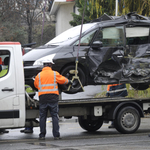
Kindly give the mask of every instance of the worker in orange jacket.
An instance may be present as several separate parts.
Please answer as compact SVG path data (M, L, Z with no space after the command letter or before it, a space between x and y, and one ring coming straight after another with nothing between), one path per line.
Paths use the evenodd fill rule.
M112 84L107 86L107 91L106 96L111 97L124 97L128 95L126 85L124 84Z
M47 112L49 109L52 118L52 122L53 128L52 132L53 132L54 139L60 139L59 127L58 108L59 92L58 88L58 84L71 84L71 81L66 78L58 73L58 72L52 70L52 64L54 64L52 60L45 60L47 61L43 61L44 68L42 70L35 78L34 85L38 90L39 100L39 104L40 122L40 130L39 139L41 140L45 140L46 130L46 124Z

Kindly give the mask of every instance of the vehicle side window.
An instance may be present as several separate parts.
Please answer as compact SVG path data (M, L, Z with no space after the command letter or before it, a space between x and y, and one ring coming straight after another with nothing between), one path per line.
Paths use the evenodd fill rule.
M10 67L9 63L10 57L10 52L7 50L0 50L0 78L5 77L3 76L7 75L7 74L9 70L9 65Z
M142 44L146 44L148 43L149 33L149 27L143 27L137 26L135 27L126 27L126 44L129 45L135 45Z
M104 47L110 47L123 46L124 40L124 28L123 26L119 26L117 27L111 27L103 28L99 33L96 39L94 40L96 41L100 41L102 42Z
M88 46L90 43L96 31L95 30L91 32L82 37L80 42L80 46ZM74 44L77 45L79 44L79 40Z

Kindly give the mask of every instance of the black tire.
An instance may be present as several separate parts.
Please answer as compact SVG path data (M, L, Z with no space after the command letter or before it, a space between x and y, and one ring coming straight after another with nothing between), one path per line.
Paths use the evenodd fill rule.
M70 94L74 94L78 92L81 92L82 90L81 86L77 79L76 78L73 82L72 86L69 91L67 91L68 87L68 85L60 85L60 89L61 88L63 92ZM69 71L71 70L75 70L75 66L72 65L70 66L65 67L62 71L61 74L70 80L72 80L72 78L74 75L75 74L70 74ZM78 75L82 85L83 87L85 84L85 75L81 68L79 66L78 68L78 72L77 76Z
M115 128L121 133L128 134L136 132L140 125L141 119L139 113L134 107L128 106L126 107L125 107L118 112L117 116L114 121Z
M99 117L93 119L90 117L89 117L86 119L82 118L84 117L80 117L78 118L79 124L81 127L82 128L85 130L90 131L88 132L93 132L98 130L100 127L101 129L101 127L103 124L103 120Z
M149 84L143 83L135 83L133 84L129 84L136 90L145 90L149 88Z

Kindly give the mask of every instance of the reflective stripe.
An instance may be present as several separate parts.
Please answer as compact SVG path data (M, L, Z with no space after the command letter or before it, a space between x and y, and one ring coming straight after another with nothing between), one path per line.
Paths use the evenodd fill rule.
M123 91L127 90L127 88L122 88L124 89L120 89L111 91L107 91L107 93L113 93Z
M43 90L39 90L39 92L43 92L52 91L59 91L56 89L41 89Z
M54 83L52 84L41 84L40 73L38 74L39 78L39 89L40 87L39 92L45 92L49 91L47 92L52 91L58 91L56 80L56 73L54 70ZM42 89L42 87L50 87L48 86L52 86L55 88L51 89Z
M42 84L41 87L52 86L57 86L57 84L55 83L53 84Z
M66 80L64 84L67 84L69 82L67 81L69 80L65 79Z

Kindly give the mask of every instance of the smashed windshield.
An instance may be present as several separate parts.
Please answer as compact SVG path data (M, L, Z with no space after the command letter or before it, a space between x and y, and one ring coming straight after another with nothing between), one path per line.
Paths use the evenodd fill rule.
M80 35L81 25L79 25L77 26L72 28L64 32L57 36L53 39L47 43L45 44L48 45L58 45L58 43L61 43L65 41L73 38ZM97 23L90 23L88 24L84 24L82 29L82 33L89 29Z

